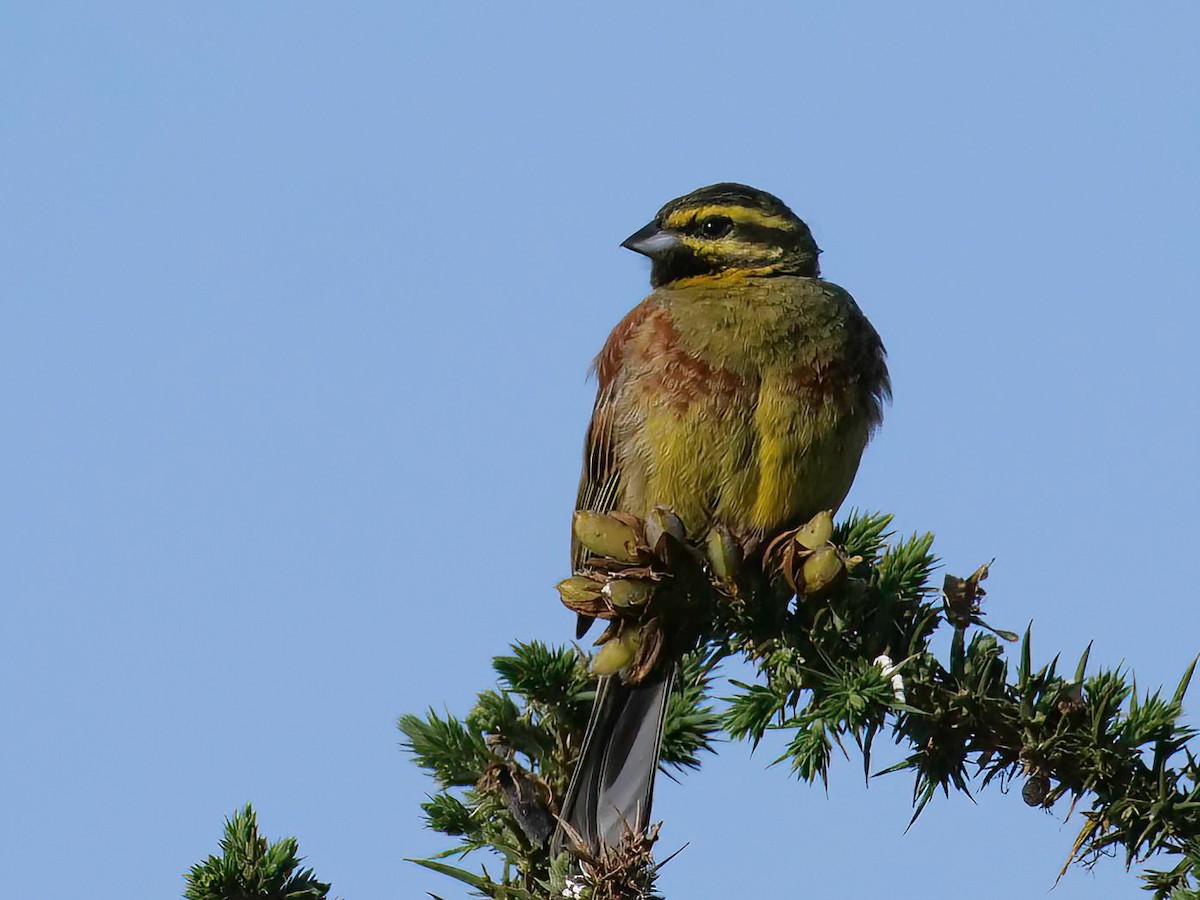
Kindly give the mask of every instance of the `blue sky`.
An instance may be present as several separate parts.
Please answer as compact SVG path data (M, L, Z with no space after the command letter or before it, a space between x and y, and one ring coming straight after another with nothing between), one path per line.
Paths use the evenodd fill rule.
M398 750L395 716L431 706L462 712L490 681L489 660L513 639L567 640L573 626L551 586L567 572L566 535L592 390L584 372L609 329L647 290L647 264L616 246L669 198L711 181L742 180L781 195L814 229L826 275L856 295L889 346L896 398L847 504L893 511L900 531L934 530L945 565L960 574L995 556L988 618L1015 631L1034 620L1036 657L1073 659L1094 638L1093 662L1134 666L1141 685L1173 684L1200 646L1195 559L1200 217L1195 4L726 4L486 5L145 3L10 3L0 15L0 381L3 385L0 669L6 809L0 828L7 894L18 897L177 897L184 869L216 847L223 815L252 800L269 835L296 834L309 861L348 900L458 893L403 860L444 846L421 828L417 807L430 785ZM936 800L907 835L909 782L891 775L864 789L857 759L835 766L828 794L765 767L772 754L726 744L701 773L657 792L666 850L690 842L661 879L668 896L1039 896L1049 890L1080 822L1027 810L1015 792ZM1117 860L1066 875L1053 897L1142 897Z

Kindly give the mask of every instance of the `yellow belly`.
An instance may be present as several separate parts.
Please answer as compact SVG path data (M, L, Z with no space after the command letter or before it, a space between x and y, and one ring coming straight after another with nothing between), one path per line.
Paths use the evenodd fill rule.
M763 375L756 402L736 408L718 408L712 403L697 403L684 410L652 407L643 413L637 441L627 448L632 451L622 465L627 475L625 508L644 517L655 505L667 506L682 518L690 533L698 536L717 521L740 533L767 534L808 518L821 509L838 508L849 489L867 439L867 430L838 415L834 404L814 404L786 387L786 378L769 371Z

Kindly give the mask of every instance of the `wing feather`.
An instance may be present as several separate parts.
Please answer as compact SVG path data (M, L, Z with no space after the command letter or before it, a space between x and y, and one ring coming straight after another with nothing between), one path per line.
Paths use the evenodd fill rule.
M652 296L629 312L613 330L595 361L594 368L598 382L597 394L585 441L583 467L575 509L596 512L609 512L618 508L622 494L622 481L616 433L616 427L621 393L626 381L626 358L630 343L640 326L652 312ZM572 568L575 572L582 566L586 554L572 535L571 548ZM582 637L591 622L590 617L580 616L577 636Z

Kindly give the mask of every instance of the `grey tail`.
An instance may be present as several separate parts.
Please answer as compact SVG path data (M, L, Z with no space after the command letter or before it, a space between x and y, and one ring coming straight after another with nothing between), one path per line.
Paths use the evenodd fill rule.
M623 685L618 675L601 678L580 755L559 816L577 833L588 851L595 854L603 846L616 849L628 828L639 834L649 825L654 781L660 754L664 726L675 669L665 665L666 672L653 674L639 685ZM558 826L550 850L555 855L570 847L571 840L562 825Z

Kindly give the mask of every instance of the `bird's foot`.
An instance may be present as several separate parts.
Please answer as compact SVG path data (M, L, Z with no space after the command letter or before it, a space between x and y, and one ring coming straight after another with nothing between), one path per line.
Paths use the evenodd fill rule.
M577 573L557 585L563 604L583 617L606 619L609 625L596 642L601 648L593 661L593 670L603 675L620 671L626 683L638 683L653 670L667 641L661 622L674 623L673 633L712 596L716 585L731 581L741 556L728 532L714 530L702 545L688 541L681 519L662 507L654 509L644 521L625 513L576 512L573 524L575 538L589 553Z

